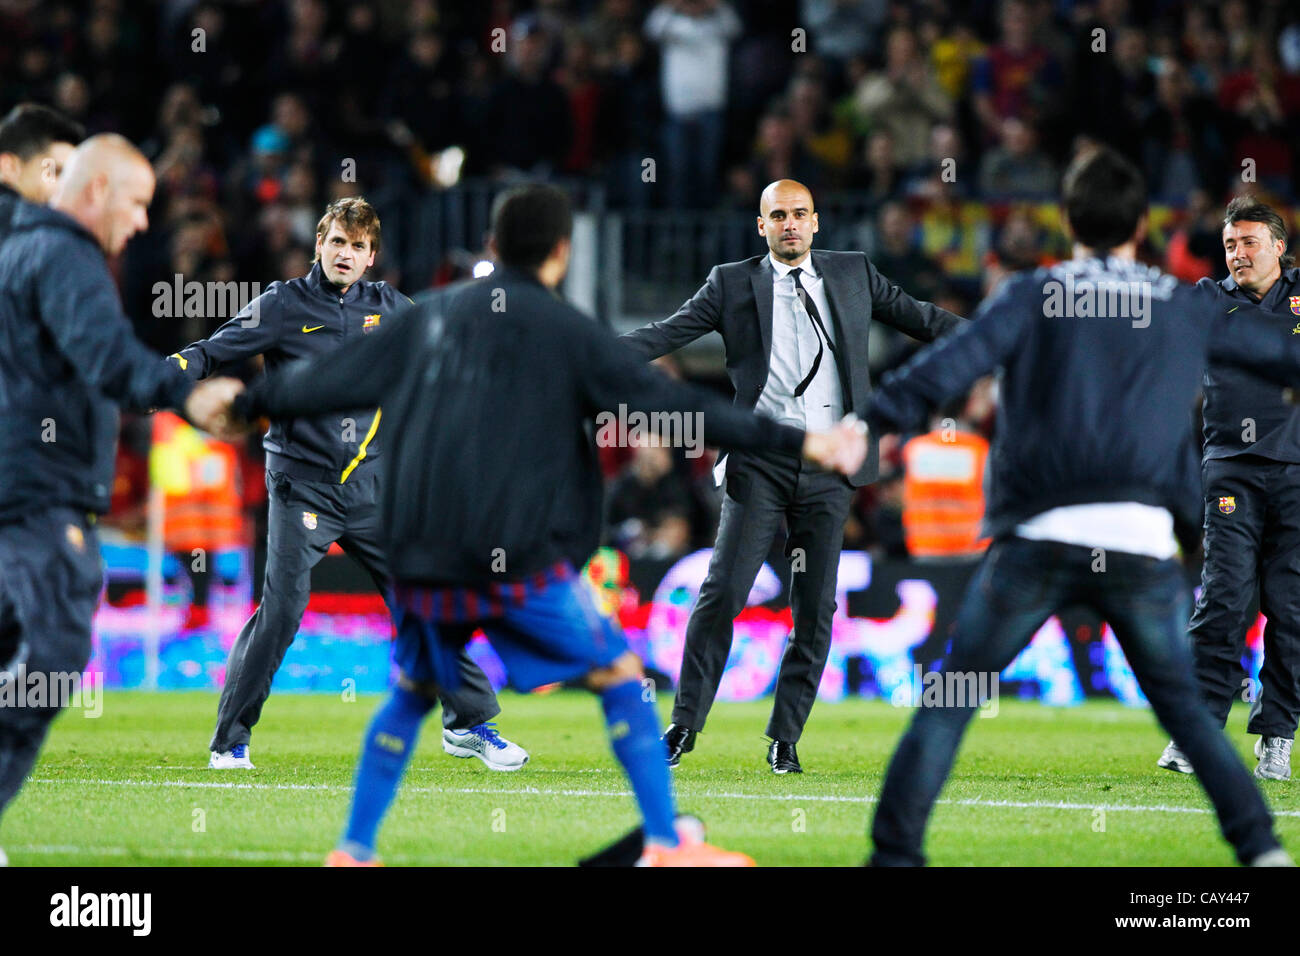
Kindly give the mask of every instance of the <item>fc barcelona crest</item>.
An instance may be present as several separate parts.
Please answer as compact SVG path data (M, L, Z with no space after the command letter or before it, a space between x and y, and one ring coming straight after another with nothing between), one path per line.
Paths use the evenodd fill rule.
M319 516L315 513L307 512L303 512L302 519L304 526L309 530L315 530L318 524L317 517Z
M1293 314L1300 315L1300 296L1289 296L1289 306Z
M379 327L381 314L370 314L363 317L363 333L368 333ZM1300 303L1300 297L1296 297L1292 302ZM1297 310L1297 314L1300 314L1300 310Z
M1221 513L1225 514L1231 514L1235 511L1236 505L1235 500L1235 496L1221 496L1218 500L1218 506Z

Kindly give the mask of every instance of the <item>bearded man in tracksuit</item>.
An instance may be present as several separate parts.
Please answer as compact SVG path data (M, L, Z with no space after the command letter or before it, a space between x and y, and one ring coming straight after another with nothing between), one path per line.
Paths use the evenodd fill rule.
M267 557L262 602L240 632L230 654L208 761L213 769L252 768L248 744L279 665L296 634L309 598L311 571L335 541L367 569L391 609L393 604L386 558L380 543L378 431L383 410L363 407L338 414L273 418L264 440L269 507ZM169 358L190 378L202 379L224 364L264 354L268 373L295 359L356 346L411 300L386 283L362 280L380 248L380 221L372 206L359 196L333 201L318 224L315 262L308 276L273 284L208 339L192 344ZM456 691L443 694L444 750L459 757L477 756L493 770L516 770L528 761L528 753L499 735L490 721L501 711L491 685L482 671L463 650L459 657L461 683Z

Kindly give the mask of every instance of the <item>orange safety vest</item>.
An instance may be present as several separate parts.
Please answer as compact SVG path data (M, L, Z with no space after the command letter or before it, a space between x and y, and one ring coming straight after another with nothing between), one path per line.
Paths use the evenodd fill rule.
M983 477L990 444L982 437L969 432L947 430L932 432L912 439L903 446L902 454L905 467L902 520L906 545L910 555L917 558L943 558L976 555L987 548L989 540L980 538L979 527L984 511Z
M247 542L242 504L238 486L239 473L237 452L229 444L213 439L170 412L158 412L153 419L153 442L150 455L150 482L162 486L165 496L164 541L168 551L218 550L244 546Z

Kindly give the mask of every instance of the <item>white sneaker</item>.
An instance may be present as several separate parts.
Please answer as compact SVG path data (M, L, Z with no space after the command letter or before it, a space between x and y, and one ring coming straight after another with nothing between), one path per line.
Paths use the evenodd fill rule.
M528 752L498 734L493 723L482 723L465 730L444 729L442 738L444 751L453 756L464 758L477 757L483 761L488 768L497 771L514 771L524 766L529 759Z
M1260 854L1251 860L1247 865L1251 867L1295 867L1296 863L1284 849L1278 847Z
M0 868L7 867L9 864L8 858L3 849L0 847Z
M210 752L209 769L255 769L251 761L248 745L237 745L228 752Z
M1158 761L1157 766L1164 769L1186 774L1194 773L1192 766L1185 756L1172 740L1166 747Z
M1256 740L1254 749L1255 755L1260 759L1255 771L1256 777L1262 779L1287 780L1291 778L1290 758L1293 740L1281 737L1262 737Z

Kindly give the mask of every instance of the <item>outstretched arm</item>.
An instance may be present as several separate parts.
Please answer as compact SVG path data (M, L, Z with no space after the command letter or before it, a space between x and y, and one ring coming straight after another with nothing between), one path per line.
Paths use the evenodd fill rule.
M975 381L999 367L1012 352L1029 313L1022 307L1016 309L1013 291L1014 282L1008 281L981 304L970 322L964 322L957 332L920 351L899 369L886 375L881 384L871 395L866 416L868 423L879 432L910 430L923 426L929 411L967 390Z
M916 300L879 272L864 254L873 311L872 317L892 326L921 341L928 342L934 341L968 324L963 318L929 303Z
M638 354L649 360L665 355L695 340L719 327L722 313L722 283L718 268L714 266L703 286L671 316L666 319L654 322L620 336L619 340Z
M278 283L274 283L268 290L253 300L209 337L194 343L168 357L167 361L177 367L190 379L198 380L213 374L222 364L243 360L268 351L278 342L282 331L283 312Z
M136 338L103 258L87 241L60 230L46 241L59 247L44 262L59 263L58 267L46 266L36 277L40 319L58 349L82 380L125 407L140 411L161 407L182 409L193 385Z
M1224 294L1217 284L1204 278L1195 287L1203 302L1214 314L1209 341L1208 356L1211 362L1237 366L1261 375L1285 387L1300 388L1300 335L1294 335L1291 327L1280 323L1277 317L1253 303Z
M585 400L594 417L622 404L633 412L678 414L682 416L698 415L702 433L697 439L707 444L745 450L775 449L810 459L825 468L851 474L859 468L866 455L865 429L846 421L827 433L811 433L778 423L762 415L738 408L715 394L675 380L638 361L604 331L588 321L575 323L574 365Z
M278 372L259 379L235 402L234 413L247 421L261 415L282 416L305 415L380 405L388 388L400 379L407 365L415 356L415 339L428 325L418 313L419 307L412 306L403 309L377 331L366 336L358 344L294 362Z

